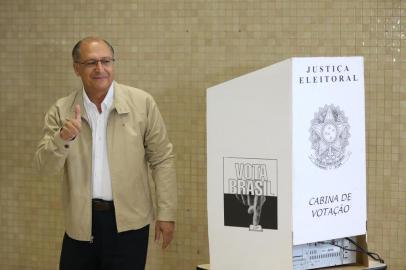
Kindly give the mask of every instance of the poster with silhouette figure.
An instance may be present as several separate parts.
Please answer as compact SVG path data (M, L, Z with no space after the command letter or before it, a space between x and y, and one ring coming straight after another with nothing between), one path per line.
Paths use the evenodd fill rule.
M224 226L246 227L251 231L261 231L264 229L278 229L277 219L277 160L273 159L239 158L233 157L223 157L224 180Z

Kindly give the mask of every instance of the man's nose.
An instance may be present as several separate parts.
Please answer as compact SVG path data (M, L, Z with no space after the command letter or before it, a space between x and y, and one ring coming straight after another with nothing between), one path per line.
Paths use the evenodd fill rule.
M104 69L104 67L101 61L102 60L98 60L96 63L95 69L99 71Z

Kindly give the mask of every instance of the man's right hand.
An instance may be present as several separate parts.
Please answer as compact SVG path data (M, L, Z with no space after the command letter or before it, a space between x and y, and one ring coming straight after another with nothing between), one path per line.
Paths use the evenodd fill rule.
M81 112L80 105L76 105L75 108L75 118L71 119L67 119L64 123L64 124L60 131L60 136L64 141L68 141L72 140L80 133L81 125Z

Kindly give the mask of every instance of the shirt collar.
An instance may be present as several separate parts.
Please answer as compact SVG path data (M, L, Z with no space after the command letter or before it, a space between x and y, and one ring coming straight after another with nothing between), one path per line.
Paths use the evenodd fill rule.
M110 87L106 95L101 104L102 108L103 112L104 111L110 108L113 102L114 92L114 82L113 82ZM83 94L85 106L95 106L95 104L91 102L83 86Z

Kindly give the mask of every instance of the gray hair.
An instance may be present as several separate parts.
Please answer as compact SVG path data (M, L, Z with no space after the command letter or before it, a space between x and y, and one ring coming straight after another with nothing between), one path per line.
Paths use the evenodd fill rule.
M112 54L114 58L114 49L110 43L105 40L101 38L95 37L86 37L77 42L73 48L72 53L72 57L73 61L78 61L80 58L80 48L83 42L94 41L101 41L105 43L110 49L112 53Z

